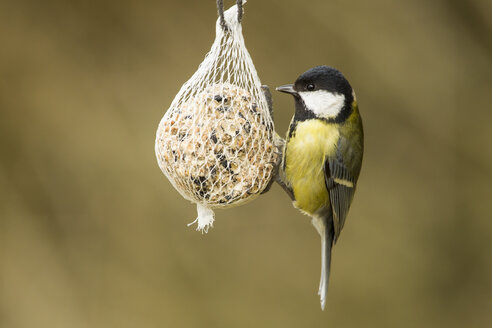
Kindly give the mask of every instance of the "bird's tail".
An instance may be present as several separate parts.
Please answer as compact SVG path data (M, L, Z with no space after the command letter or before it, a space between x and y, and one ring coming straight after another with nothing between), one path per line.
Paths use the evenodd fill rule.
M325 307L330 272L331 258L331 253L333 242L334 237L334 233L333 224L331 220L323 220L319 218L313 219L313 224L318 231L321 237L321 276L318 294L320 297L321 307L323 311Z

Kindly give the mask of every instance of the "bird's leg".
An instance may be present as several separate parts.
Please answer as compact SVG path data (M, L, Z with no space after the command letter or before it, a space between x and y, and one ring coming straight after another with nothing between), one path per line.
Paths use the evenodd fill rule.
M287 194L291 200L291 201L295 201L295 197L292 188L288 186L285 182L285 174L280 164L277 169L277 173L275 177L275 180L282 188Z
M263 194L269 191L274 181L278 183L284 190L288 195L293 202L295 199L293 191L285 182L285 174L282 167L283 150L285 144L285 140L281 138L278 134L275 134L274 139L276 150L277 159L274 164L274 168L271 180L270 181L267 186L261 194Z

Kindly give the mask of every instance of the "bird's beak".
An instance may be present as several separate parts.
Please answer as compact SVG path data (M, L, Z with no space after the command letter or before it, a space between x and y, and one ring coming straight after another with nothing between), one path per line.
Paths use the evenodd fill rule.
M288 84L286 85L280 86L276 88L276 90L282 92L294 95L296 95L298 94L296 90L294 89L294 85L292 84Z

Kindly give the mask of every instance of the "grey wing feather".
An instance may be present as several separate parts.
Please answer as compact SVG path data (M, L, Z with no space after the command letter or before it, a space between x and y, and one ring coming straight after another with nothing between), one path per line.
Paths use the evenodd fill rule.
M328 159L325 163L325 183L330 196L330 201L333 215L334 235L334 240L337 240L344 225L347 214L355 192L355 178L351 175L349 171L339 159L335 158L333 159Z

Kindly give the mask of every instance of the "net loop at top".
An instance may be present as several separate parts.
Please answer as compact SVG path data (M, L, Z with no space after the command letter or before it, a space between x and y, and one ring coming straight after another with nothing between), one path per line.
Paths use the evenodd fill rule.
M217 0L217 4L218 14L220 21L220 25L224 31L225 32L229 31L229 26L228 28L226 21L225 23L224 13L223 0ZM236 4L238 8L237 16L237 20L240 24L242 19L243 13L243 1L241 0L236 0ZM244 3L246 2L245 0Z

